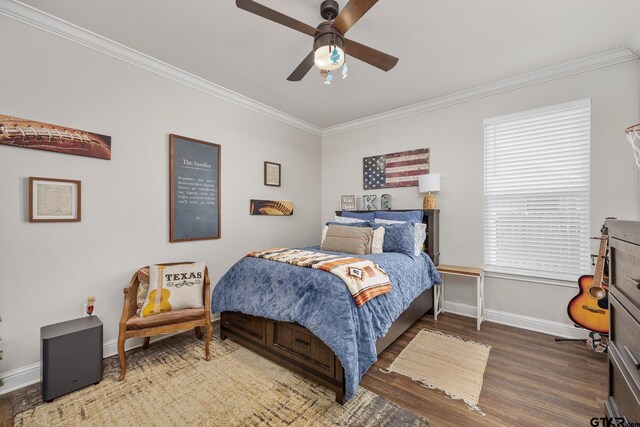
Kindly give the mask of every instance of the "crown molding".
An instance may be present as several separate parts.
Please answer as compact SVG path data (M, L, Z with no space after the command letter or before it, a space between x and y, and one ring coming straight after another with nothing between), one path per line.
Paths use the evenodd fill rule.
M218 85L145 54L35 8L15 0L0 0L0 14L15 20L120 60L192 88L232 103L302 130L319 136L323 133L321 128L271 107Z
M635 30L633 34L626 44L626 47L631 51L637 55L640 56L640 25L638 25Z
M349 131L360 128L406 117L478 99L560 78L636 59L640 55L633 52L628 48L624 47L599 54L506 79L418 103L337 125L324 128L322 134L326 136ZM636 40L640 45L640 31L636 36Z

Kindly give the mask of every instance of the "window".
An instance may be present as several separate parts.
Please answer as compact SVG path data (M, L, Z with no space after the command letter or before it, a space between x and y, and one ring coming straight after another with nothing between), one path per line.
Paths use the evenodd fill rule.
M485 151L484 212L485 267L490 271L561 280L573 280L590 271L589 217L590 165L590 99L579 101L487 120L484 124Z

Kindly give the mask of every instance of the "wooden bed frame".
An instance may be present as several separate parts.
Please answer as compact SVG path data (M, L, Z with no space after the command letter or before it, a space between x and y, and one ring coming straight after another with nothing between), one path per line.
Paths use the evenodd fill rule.
M237 312L222 312L220 324L221 339L231 338L240 344L287 368L336 392L336 402L343 404L345 400L345 389L344 370L338 358L329 347L307 329L295 323L282 322L256 316L252 316ZM385 336L377 340L376 345L377 355L384 350L422 316L433 308L433 287L421 293L393 323ZM437 225L433 225L433 211L425 211L425 223L430 220L431 239L437 238ZM433 252L437 247L437 239L434 244L427 245ZM435 251L434 261L437 265L439 252ZM427 212L432 213L429 218ZM437 222L437 212L435 216Z

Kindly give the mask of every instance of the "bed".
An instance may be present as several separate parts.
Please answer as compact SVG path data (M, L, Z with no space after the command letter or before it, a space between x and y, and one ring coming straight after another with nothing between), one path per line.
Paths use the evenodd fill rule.
M353 299L340 279L330 273L252 257L243 257L221 278L212 295L212 312L221 312L220 332L222 339L231 338L240 344L334 391L338 402L342 403L355 395L360 378L375 361L378 355L420 317L433 307L432 286L440 281L435 265L424 251L420 256L391 253L363 255L385 269L394 287L390 293L376 297L359 308L354 304ZM311 250L319 251L319 247L310 247Z

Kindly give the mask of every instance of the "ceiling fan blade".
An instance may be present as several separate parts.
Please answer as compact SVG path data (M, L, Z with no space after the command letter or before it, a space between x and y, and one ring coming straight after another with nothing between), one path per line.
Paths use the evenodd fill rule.
M350 0L344 8L339 13L335 20L333 21L332 26L344 35L356 22L376 4L378 0Z
M316 28L269 8L251 0L236 0L237 7L260 16L267 19L293 29L313 37L318 30Z
M398 62L398 58L351 40L345 38L345 47L346 55L354 57L373 66L385 71L391 70Z
M301 81L314 65L314 53L315 52L311 51L287 79L287 80L292 81Z

